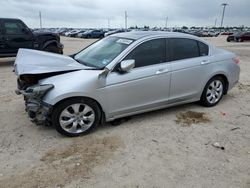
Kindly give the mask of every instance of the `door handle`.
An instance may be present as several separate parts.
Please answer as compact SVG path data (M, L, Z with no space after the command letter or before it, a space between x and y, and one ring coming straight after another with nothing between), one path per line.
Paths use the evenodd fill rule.
M156 71L156 75L168 72L170 70L166 69L158 69L160 70Z
M209 64L210 62L210 60L203 60L201 63L201 65Z

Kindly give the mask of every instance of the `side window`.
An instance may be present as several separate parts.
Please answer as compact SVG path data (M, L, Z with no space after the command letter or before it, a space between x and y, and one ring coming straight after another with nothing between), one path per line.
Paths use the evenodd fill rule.
M143 43L134 49L125 59L134 59L135 61L135 67L140 67L152 65L166 62L166 39L155 39Z
M11 34L9 35L14 34L24 34L23 30L24 28L24 27L20 22L6 21L4 23L5 33L7 34Z
M208 45L205 44L201 42L198 42L200 52L200 56L207 56L209 52L209 50Z
M179 38L171 38L170 41L170 46L172 54L172 60L178 60L190 58L199 57L200 55L198 46L197 41L191 39Z

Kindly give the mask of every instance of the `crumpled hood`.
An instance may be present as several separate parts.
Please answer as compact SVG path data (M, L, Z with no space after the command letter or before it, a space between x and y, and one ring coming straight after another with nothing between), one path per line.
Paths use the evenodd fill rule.
M19 49L14 65L16 75L18 76L26 74L40 74L44 73L61 72L85 69L89 67L83 65L79 63L73 59L67 56L46 52L36 50L24 49Z

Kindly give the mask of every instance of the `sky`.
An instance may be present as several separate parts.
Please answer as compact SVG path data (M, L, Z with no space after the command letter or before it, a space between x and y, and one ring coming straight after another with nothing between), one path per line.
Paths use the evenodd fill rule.
M63 27L86 28L107 28L109 23L110 28L124 28L125 23L124 18L124 12L127 11L128 19L128 27L137 25L139 27L143 27L144 25L152 27L165 27L166 23L166 19L168 16L167 27L197 26L213 27L217 19L217 26L220 26L222 14L222 3L226 3L230 4L226 8L223 26L250 26L250 0L166 0L0 0L0 17L9 18L21 18L30 28L37 28L40 26L39 21L39 11L41 11L43 27Z

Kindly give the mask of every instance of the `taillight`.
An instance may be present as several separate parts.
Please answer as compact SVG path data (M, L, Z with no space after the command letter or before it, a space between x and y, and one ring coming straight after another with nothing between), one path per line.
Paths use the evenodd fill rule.
M240 62L240 61L239 57L234 57L236 58L233 58L234 63L239 64Z

